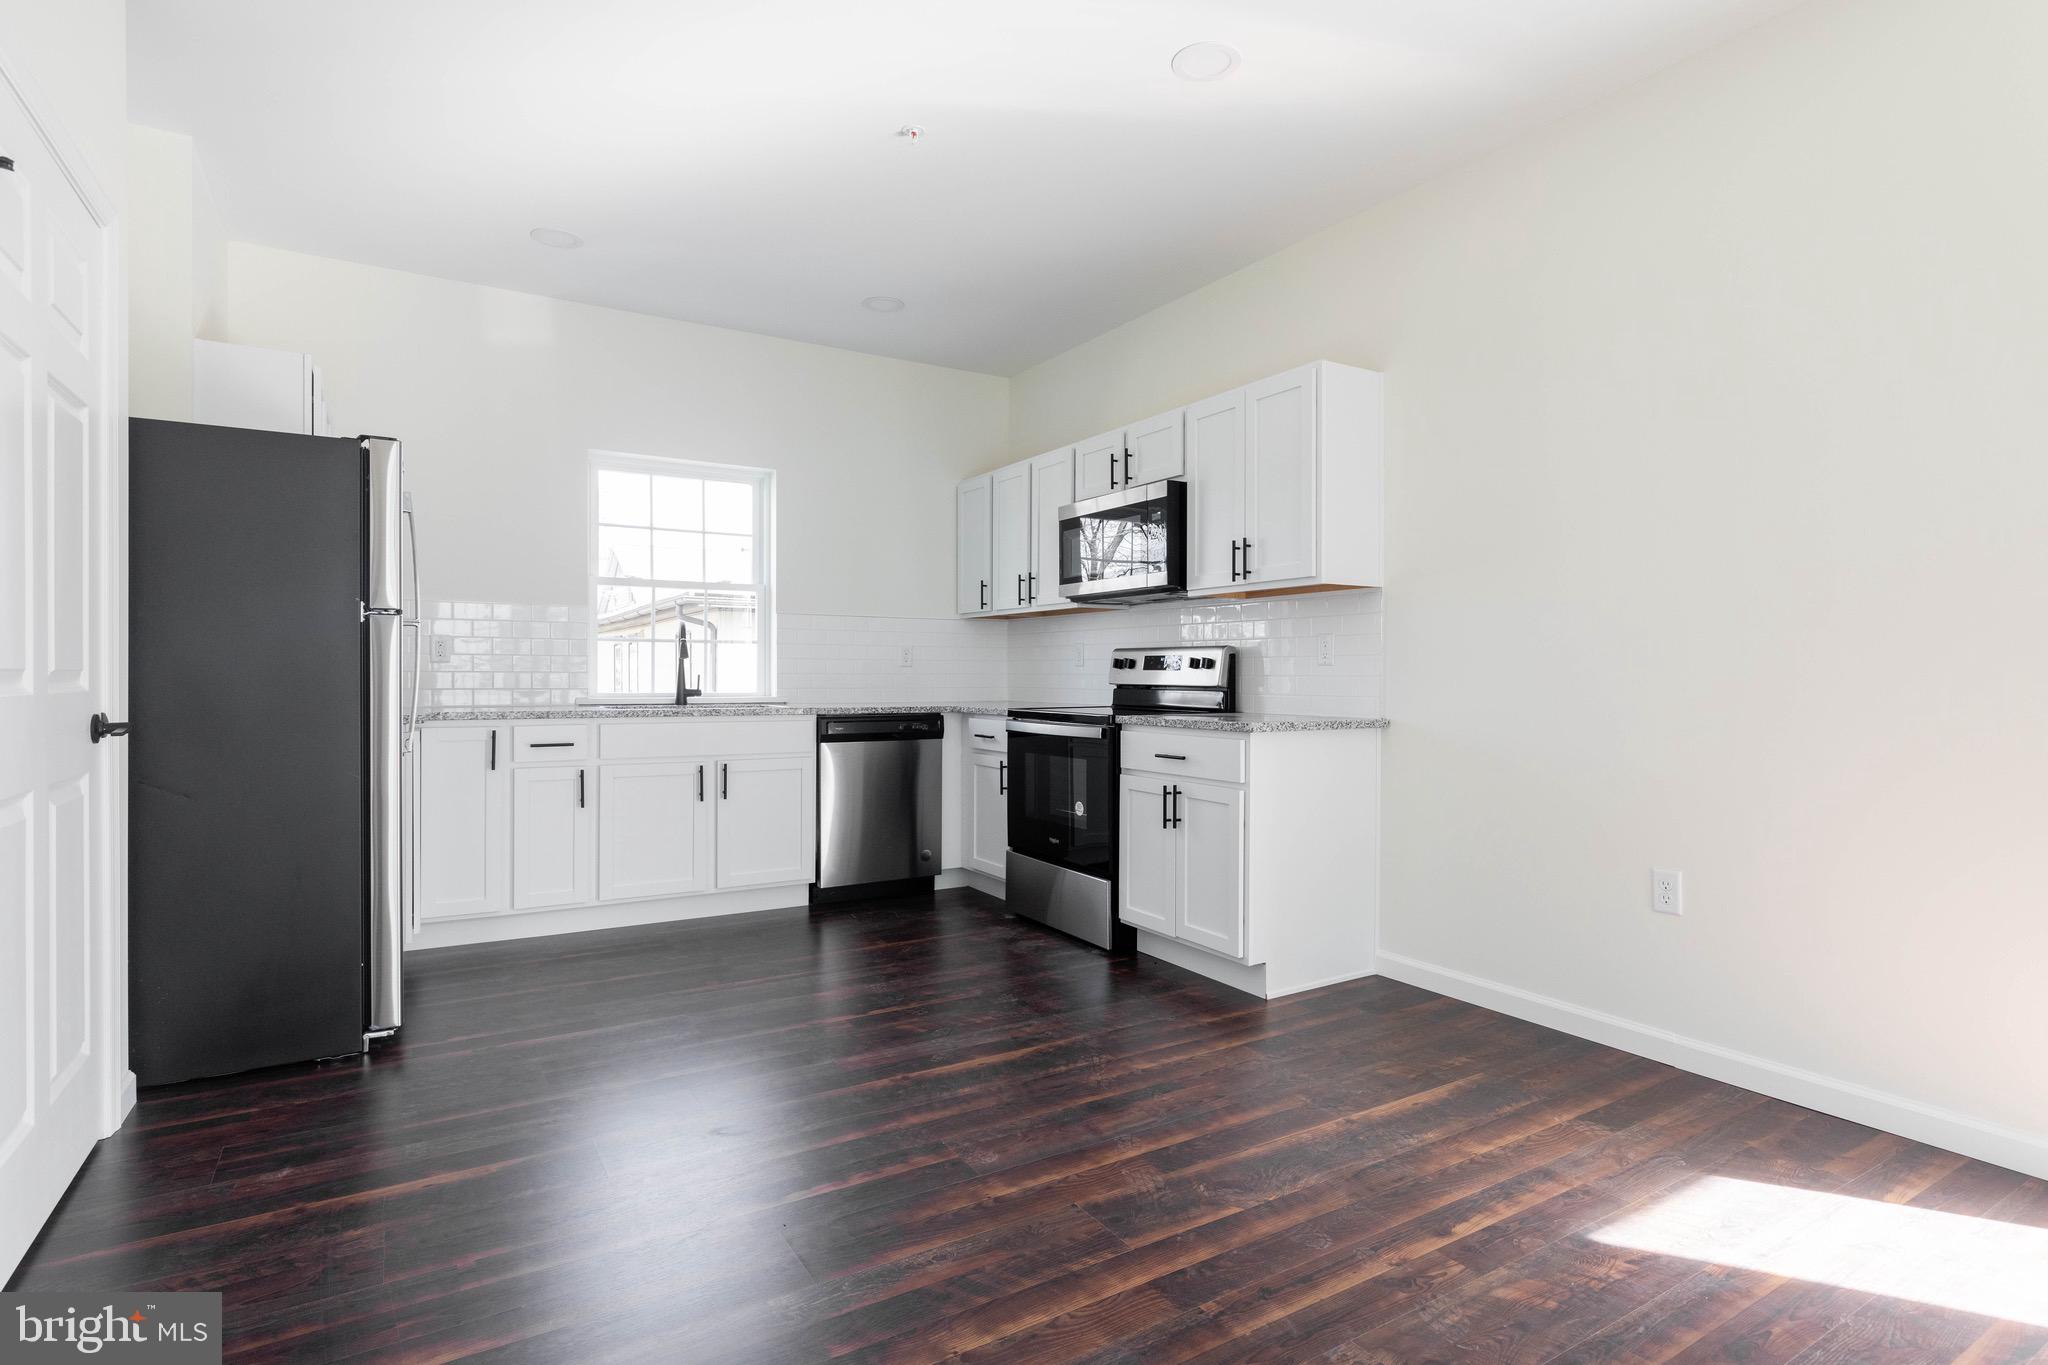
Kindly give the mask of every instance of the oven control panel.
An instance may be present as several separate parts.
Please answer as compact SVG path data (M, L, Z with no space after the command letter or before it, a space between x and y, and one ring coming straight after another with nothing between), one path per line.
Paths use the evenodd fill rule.
M1212 687L1223 687L1232 669L1233 647L1175 647L1118 649L1111 655L1112 681L1118 685L1158 685Z

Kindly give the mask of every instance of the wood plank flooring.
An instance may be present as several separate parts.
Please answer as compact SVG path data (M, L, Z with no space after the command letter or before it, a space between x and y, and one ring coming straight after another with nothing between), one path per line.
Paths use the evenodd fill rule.
M403 1039L365 1061L288 1068L146 1092L127 1128L102 1145L10 1288L224 1290L229 1359L251 1361L1276 1361L2048 1361L2048 1327L1878 1293L1869 1279L1835 1283L1632 1245L1601 1230L1649 1217L1685 1191L1761 1191L1766 1226L1774 1191L1816 1191L1936 1211L2048 1239L2048 1185L1381 979L1265 1004L1150 959L1112 958L1002 914L999 901L954 890L932 900L875 902L413 955ZM1905 1225L1865 1255L1909 1279L1923 1240ZM1813 1241L1790 1207L1779 1241Z

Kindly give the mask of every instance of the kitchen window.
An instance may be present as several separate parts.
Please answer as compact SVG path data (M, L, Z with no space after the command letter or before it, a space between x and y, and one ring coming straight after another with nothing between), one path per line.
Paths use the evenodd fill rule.
M590 461L592 628L590 693L595 697L642 700L675 695L679 629L687 638L686 682L709 698L765 698L773 687L773 473L766 470L597 452Z

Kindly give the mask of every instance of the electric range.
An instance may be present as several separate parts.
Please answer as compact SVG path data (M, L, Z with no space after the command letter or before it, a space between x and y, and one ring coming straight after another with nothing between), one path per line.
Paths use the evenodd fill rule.
M1135 933L1116 918L1116 895L1120 725L1154 715L1234 711L1236 704L1236 655L1235 648L1174 646L1114 650L1110 663L1111 702L1107 705L1020 707L1008 712L1008 844L1006 860L1007 909L1106 949L1130 948Z

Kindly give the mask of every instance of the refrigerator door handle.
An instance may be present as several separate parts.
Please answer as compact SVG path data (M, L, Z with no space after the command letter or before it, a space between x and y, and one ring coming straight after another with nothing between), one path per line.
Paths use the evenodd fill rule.
M404 574L405 585L410 588L411 608L409 616L402 617L404 624L414 632L412 683L409 702L403 723L403 752L411 753L415 745L422 675L425 671L427 643L419 584L416 526L411 493L403 492L401 498L401 514L406 528L407 558Z

